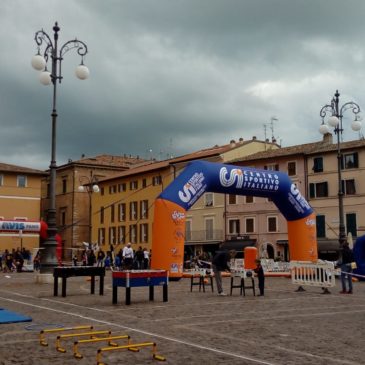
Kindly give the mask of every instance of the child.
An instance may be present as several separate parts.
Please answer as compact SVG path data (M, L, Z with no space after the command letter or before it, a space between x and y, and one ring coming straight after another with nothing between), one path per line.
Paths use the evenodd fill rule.
M262 268L261 262L258 258L256 261L257 266L254 270L257 275L258 279L258 285L260 292L261 293L257 296L264 296L264 285L265 279L263 267Z

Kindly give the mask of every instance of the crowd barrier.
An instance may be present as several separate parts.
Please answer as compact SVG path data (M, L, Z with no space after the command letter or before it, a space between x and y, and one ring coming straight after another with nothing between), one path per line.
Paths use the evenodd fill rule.
M316 263L300 261L291 261L290 264L291 275L292 279L292 283L300 286L304 285L318 287L327 288L335 286L335 270L334 263L330 262L316 262Z

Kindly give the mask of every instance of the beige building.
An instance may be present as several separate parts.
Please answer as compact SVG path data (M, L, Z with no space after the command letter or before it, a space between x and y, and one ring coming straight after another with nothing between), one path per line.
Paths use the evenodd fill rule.
M2 163L0 163L0 221L4 222L8 221L13 222L40 222L41 190L41 181L47 174L43 171ZM19 230L20 226L15 223L13 232L9 230L9 225L0 231L0 253L6 249L10 250L22 247L32 251L32 249L38 247L39 243L39 233L36 231Z
M282 148L270 151L262 152L234 161L234 164L270 170L279 170L287 173L313 208L317 216L317 230L319 257L326 259L337 259L339 245L338 240L339 228L337 154L337 143L332 142L332 135L326 134L322 141L318 142ZM287 223L274 204L265 198L237 196L228 198L226 207L227 225L227 238L236 240L238 236L241 241L253 242L259 250L260 254L264 254L271 258L291 259L287 244ZM342 176L344 196L344 206L346 233L351 232L353 239L365 233L365 183L360 176L364 176L365 162L365 140L341 142L342 160Z
M63 252L63 256L66 260L71 258L71 249L84 247L83 242L88 242L92 241L91 234L92 229L91 206L91 196L98 194L98 181L116 175L132 166L145 163L145 160L135 157L125 155L123 156L102 155L90 158L84 157L76 161L70 161L66 164L57 167L56 180L56 215L58 231L62 238ZM46 220L49 203L49 180L48 175L42 180L42 201L41 210L43 219Z

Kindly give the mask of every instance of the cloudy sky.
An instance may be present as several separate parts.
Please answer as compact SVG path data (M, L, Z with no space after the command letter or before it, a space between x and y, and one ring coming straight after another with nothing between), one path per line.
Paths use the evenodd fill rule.
M65 54L62 66L62 83L57 86L57 162L59 166L69 159L77 160L84 154L91 157L100 154L129 154L164 159L219 144L226 144L232 139L269 138L273 135L284 146L318 141L322 138L318 131L321 121L319 114L321 107L329 102L337 88L341 94L340 104L355 100L365 111L365 2L361 0L93 0L0 0L0 128L0 162L46 170L49 165L51 150L51 127L52 87L39 84L38 74L30 65L31 58L36 53L35 32L43 28L53 38L52 28L56 20L60 25L59 46L76 37L89 46L85 62L90 70L90 79L81 82L74 75L74 69L81 61L74 49ZM345 140L357 139L359 135L351 130L352 112L348 111L344 114ZM272 117L274 129L270 129Z

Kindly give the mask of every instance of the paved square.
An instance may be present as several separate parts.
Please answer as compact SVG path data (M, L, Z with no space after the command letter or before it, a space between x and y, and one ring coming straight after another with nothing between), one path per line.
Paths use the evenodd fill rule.
M90 295L90 284L85 277L69 278L66 298L53 296L53 284L36 284L33 273L0 274L0 307L32 317L32 322L0 324L0 365L19 364L57 365L74 364L87 365L96 363L97 348L106 347L104 343L83 344L79 349L83 356L81 360L74 359L72 348L75 338L61 342L67 351L63 353L57 352L55 346L56 334L47 335L48 347L39 346L39 330L46 328L93 325L96 330L111 330L113 335L129 334L133 342L157 342L157 353L166 357L166 364L183 365L197 364L202 365L218 364L323 365L359 365L365 363L365 282L354 283L354 295L341 295L338 279L336 288L331 288L331 295L323 295L320 288L306 287L306 292L296 292L296 288L288 278L266 278L265 297L254 297L251 289L246 291L246 296L240 296L238 288L233 291L233 296L220 297L208 287L205 293L199 291L197 286L190 292L190 279L169 282L168 303L162 302L162 287L155 287L155 300L150 302L145 288L132 288L132 305L125 305L124 289L119 288L118 305L112 305L111 272L106 272L104 296ZM150 348L142 348L140 352L114 351L104 353L101 360L107 364L156 364ZM230 278L224 278L224 289L229 294Z

